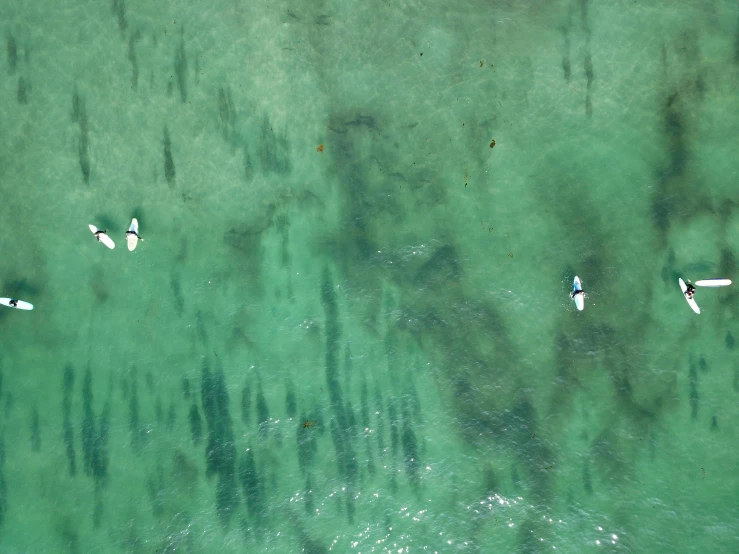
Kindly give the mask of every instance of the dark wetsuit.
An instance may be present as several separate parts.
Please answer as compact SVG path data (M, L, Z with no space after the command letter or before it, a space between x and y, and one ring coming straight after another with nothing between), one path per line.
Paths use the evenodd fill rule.
M582 290L576 290L578 291L573 291L571 294L571 298L573 298L574 299L577 294L584 294L584 291Z
M692 299L694 295L695 290L696 290L694 286L691 284L687 284L686 286L686 290L685 294L687 298Z
M11 299L9 302L10 306L17 308L18 306L18 300L14 299Z

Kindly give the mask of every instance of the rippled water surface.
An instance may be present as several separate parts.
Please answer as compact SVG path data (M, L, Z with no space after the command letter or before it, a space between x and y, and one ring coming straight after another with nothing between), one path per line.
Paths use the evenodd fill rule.
M0 295L32 301L34 311L0 311L0 551L5 553L416 552L512 553L567 552L739 552L739 359L739 288L698 289L699 317L683 301L676 279L736 278L739 229L736 141L739 128L739 8L735 2L439 1L134 1L8 0L0 4L4 50L0 55ZM585 311L577 313L568 294L575 274L588 292ZM129 253L123 233L136 216L144 242ZM89 222L107 230L117 247L109 251L86 229Z

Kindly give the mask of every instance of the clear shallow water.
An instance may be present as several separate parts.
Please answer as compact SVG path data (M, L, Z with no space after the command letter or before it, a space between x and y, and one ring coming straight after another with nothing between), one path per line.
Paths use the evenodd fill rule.
M739 218L736 213L737 13L736 3L597 5L588 2L461 4L214 3L169 5L120 1L97 4L11 2L0 6L7 47L0 68L0 180L3 224L2 294L32 301L34 312L0 312L2 363L0 546L3 552L419 552L736 552L738 545L736 293L731 289L699 291L700 318L679 297L676 278L735 277ZM589 294L585 313L576 313L566 293L576 272ZM126 251L122 234L135 214L145 240L133 254ZM86 223L108 228L118 247L110 252L93 241Z

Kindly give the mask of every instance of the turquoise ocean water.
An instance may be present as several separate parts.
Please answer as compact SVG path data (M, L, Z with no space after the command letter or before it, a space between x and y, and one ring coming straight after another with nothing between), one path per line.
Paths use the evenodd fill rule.
M700 317L681 298L676 278L738 277L739 5L734 1L467 1L137 1L5 0L0 5L4 49L0 56L0 294L31 301L34 312L0 310L0 553L419 552L510 553L569 552L739 552L739 345L738 289L699 289ZM577 313L568 294L576 273L588 294L585 312ZM132 254L125 249L124 230L135 215L144 240ZM118 246L106 250L88 231L89 222L107 230Z

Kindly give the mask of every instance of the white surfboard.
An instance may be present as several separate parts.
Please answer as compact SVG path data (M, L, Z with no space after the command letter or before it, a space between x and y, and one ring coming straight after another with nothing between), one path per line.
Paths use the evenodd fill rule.
M679 277L679 284L684 296L691 307L696 314L700 314L700 309L697 304L693 298L688 298L686 294L687 290L687 286L683 279Z
M114 242L106 233L101 233L97 236L99 239L99 241L109 248L114 250L115 246ZM91 224L88 226L93 234L97 233L99 230L98 228Z
M138 240L144 240L138 237L138 222L136 218L133 218L129 228L129 231L126 235L127 242L129 251L134 251L137 245Z
M706 280L699 280L695 282L695 286L708 287L722 287L731 285L732 281L729 279L708 279Z
M9 298L2 297L0 300L0 304L9 307L24 310L33 310L33 305L27 302L20 300L16 300ZM12 305L10 301L14 301L17 305Z
M578 294L574 294L573 296L577 309L581 312L584 308L584 292L579 292ZM582 291L582 287L581 282L578 276L575 276L573 284L573 293L577 293L578 291Z

